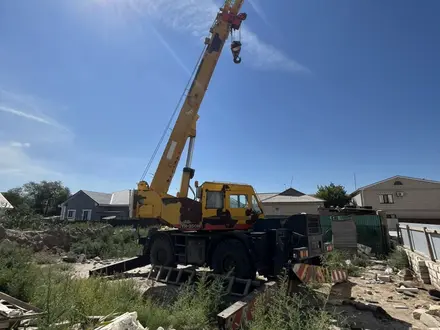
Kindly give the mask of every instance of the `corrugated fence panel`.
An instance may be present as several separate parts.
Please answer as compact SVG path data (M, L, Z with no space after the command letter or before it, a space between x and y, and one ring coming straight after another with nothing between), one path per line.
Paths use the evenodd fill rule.
M388 253L389 249L386 238L387 232L381 222L381 218L377 215L349 215L337 216L331 215L333 216L320 216L323 233L323 238L324 242L328 242L332 241L333 234L332 231L332 221L344 220L351 217L356 224L357 232L357 239L358 243L371 247L373 253L380 254L384 254Z

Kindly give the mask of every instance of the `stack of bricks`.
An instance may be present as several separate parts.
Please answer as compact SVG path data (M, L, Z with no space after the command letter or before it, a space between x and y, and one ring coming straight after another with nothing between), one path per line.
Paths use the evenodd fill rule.
M418 280L421 281L426 284L430 284L431 283L430 272L427 263L429 262L428 258L425 257L417 253L411 251L407 249L404 249L408 257L411 270L414 272Z
M440 289L440 263L435 262L430 260L426 260L425 262L428 268L429 273L431 282L432 286L433 285L438 289Z

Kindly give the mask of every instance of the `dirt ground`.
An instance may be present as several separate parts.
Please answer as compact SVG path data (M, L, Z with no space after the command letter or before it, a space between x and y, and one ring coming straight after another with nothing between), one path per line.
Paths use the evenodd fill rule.
M376 281L376 274L384 275L384 271L376 265L372 267L368 267L362 277L350 277L347 282L333 285L330 290L329 303L335 312L339 314L342 318L346 319L353 329L429 329L426 325L419 320L413 319L413 311L419 308L429 309L430 305L439 305L440 303L430 298L427 290L434 287L413 282L413 287L419 288L418 291L410 296L396 291L402 281L397 275L391 275L391 282L385 282Z

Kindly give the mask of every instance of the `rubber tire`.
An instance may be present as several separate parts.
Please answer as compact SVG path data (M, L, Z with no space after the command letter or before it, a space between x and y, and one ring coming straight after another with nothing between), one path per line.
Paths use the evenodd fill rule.
M254 267L243 243L235 239L226 239L218 244L213 253L211 265L215 273L220 274L227 274L228 270L224 268L223 263L226 258L230 258L234 261L236 266L234 270L233 275L239 278L248 279L254 279L256 276L256 271Z
M152 265L166 266L173 267L176 265L175 258L172 245L169 238L165 236L161 235L153 239L152 245L150 249L150 261ZM163 259L165 260L159 260L158 255L159 252L163 253L165 257Z

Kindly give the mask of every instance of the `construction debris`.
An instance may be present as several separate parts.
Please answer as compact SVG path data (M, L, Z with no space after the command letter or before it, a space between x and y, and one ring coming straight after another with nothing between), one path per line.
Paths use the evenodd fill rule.
M406 293L404 292L409 293L407 292L412 293L418 293L419 289L417 288L408 288L402 285L400 288L396 288L396 291L400 293Z
M104 321L105 324L95 328L95 330L145 330L145 329L140 323L137 319L137 314L136 312L133 312L129 313L125 313L117 317L110 321Z
M27 323L31 320L39 317L43 314L41 310L33 306L15 298L8 295L4 293L0 292L0 329L8 329L14 326L17 326L23 323Z
M426 313L422 313L420 317L420 321L430 328L440 328L440 323L435 317L431 315Z
M421 314L422 314L426 313L426 309L419 308L421 309L417 309L413 311L413 318L417 320L420 320Z

